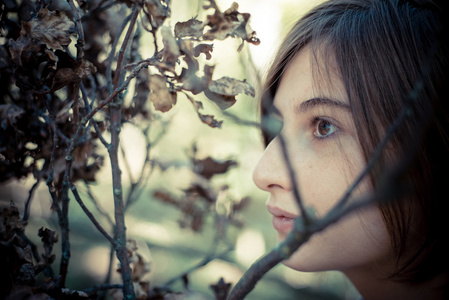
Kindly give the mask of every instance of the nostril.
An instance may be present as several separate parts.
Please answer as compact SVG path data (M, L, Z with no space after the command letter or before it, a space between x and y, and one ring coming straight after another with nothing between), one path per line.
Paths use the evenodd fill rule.
M278 188L282 187L278 184L270 184L266 187L270 189L277 188Z

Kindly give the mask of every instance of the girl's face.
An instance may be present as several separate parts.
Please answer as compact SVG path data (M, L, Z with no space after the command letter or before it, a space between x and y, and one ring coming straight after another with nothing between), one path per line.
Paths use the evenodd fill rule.
M274 105L280 113L283 123L281 133L286 145L292 170L296 173L297 182L291 182L278 136L268 145L253 174L253 178L257 186L270 194L267 207L273 218L273 225L281 241L293 227L293 219L300 214L292 192L292 184L296 184L306 207L312 207L316 217L323 217L335 204L365 165L347 97L341 79L329 68L331 74L323 76L321 80L313 76L312 53L306 46L290 63L282 76L274 101ZM303 271L339 270L345 272L378 268L388 264L392 257L388 236L378 207L372 206L360 210L315 235L302 247L284 263L291 268ZM370 185L365 181L354 193L355 198L370 191Z

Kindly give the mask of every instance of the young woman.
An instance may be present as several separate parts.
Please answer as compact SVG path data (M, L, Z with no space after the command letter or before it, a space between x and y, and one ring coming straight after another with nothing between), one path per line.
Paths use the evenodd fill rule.
M304 205L314 209L315 217L322 217L332 208L363 169L386 135L391 137L373 166L351 196L350 201L373 194L382 195L380 201L357 210L315 235L285 262L287 266L300 271L340 270L349 278L365 299L444 299L448 297L449 245L448 232L449 192L445 175L449 169L449 134L447 68L448 62L447 32L441 7L432 1L380 0L331 0L320 5L303 17L292 29L282 44L268 73L262 104L263 112L277 115L283 122L282 130L274 137L267 137L267 148L254 172L256 186L270 193L267 209L273 216L273 224L281 240L292 230L293 220L301 214L294 195L294 186L298 188ZM291 170L295 174L296 181L292 182Z

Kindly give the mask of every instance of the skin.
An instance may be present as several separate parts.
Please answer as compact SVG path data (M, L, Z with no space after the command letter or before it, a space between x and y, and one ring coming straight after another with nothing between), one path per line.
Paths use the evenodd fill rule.
M342 81L333 71L325 82L313 76L313 67L310 50L306 47L294 58L285 71L274 99L274 104L281 116L283 127L280 133L285 141L290 159L291 166L297 176L297 185L305 205L313 208L317 217L321 217L333 207L365 164ZM291 268L301 271L313 271L338 270L354 278L363 278L363 281L373 282L379 279L371 274L379 274L391 265L392 257L388 236L379 209L375 206L370 206L352 214L313 237L284 263ZM292 185L278 136L268 145L253 174L254 181L259 188L270 193L267 208L273 215L273 224L278 233L279 240L283 240L291 229L293 218L300 215L292 191ZM354 193L355 197L370 192L370 186L364 182Z

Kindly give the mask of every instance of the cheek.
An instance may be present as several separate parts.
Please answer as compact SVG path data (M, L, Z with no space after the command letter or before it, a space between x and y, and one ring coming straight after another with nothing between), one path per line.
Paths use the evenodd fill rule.
M323 217L337 202L344 194L351 183L357 175L361 167L345 159L331 157L328 159L315 159L311 158L312 163L302 164L302 167L299 162L296 164L297 168L296 172L298 173L297 183L299 187L300 193L307 207L311 207L315 210L317 217ZM366 193L369 189L368 185L363 184L355 191L354 196Z
M375 266L379 267L385 265L390 262L391 256L388 236L377 208L371 207L364 210L346 217L342 220L326 229L322 232L316 234L289 259L283 263L292 268L301 271L317 271L336 270L343 271L365 267L371 268Z
M372 263L380 263L389 257L389 239L379 209L373 206L351 214L323 231L317 234L288 260L284 264L298 270L307 271L342 270ZM342 153L334 150L333 155L323 155L323 153L303 153L302 159L295 160L294 166L298 176L297 181L303 200L308 207L314 207L317 217L321 218L330 210L345 193L349 186L362 170L365 164L360 152ZM352 194L353 199L368 193L371 189L367 181L363 181Z

